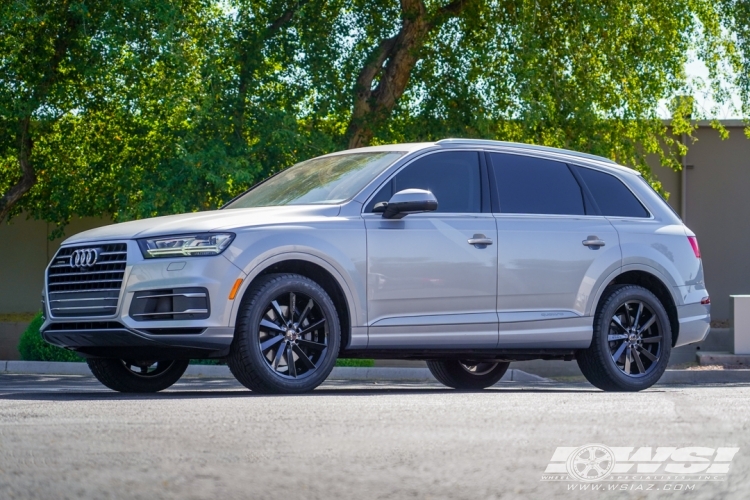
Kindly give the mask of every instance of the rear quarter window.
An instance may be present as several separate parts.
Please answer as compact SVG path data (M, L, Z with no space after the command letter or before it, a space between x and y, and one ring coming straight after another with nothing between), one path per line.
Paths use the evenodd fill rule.
M625 184L615 176L593 169L582 167L575 167L592 195L603 216L621 217L648 218L650 214Z
M580 186L566 164L560 162L539 158L520 155L497 153L490 153L491 167L494 173L500 212L510 214L576 215L584 215L585 210L583 197Z

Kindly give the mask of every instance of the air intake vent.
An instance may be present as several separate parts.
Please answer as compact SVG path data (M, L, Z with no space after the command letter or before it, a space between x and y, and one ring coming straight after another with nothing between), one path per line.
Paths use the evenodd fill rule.
M47 291L50 311L52 318L111 316L116 313L127 259L127 244L117 243L60 248L47 271Z
M88 331L92 330L96 331L119 330L125 329L123 325L117 322L67 322L65 323L51 323L45 331Z

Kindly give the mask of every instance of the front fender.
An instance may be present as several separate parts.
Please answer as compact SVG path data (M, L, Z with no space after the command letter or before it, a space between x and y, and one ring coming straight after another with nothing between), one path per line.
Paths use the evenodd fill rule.
M261 231L250 231L238 234L230 250L226 256L247 275L241 286L232 308L230 326L234 327L241 299L255 278L269 267L280 262L291 260L301 260L320 266L332 275L339 285L345 296L349 309L352 326L366 325L366 244L364 230L364 224L361 220L344 224L340 220L334 229L305 226L265 228Z

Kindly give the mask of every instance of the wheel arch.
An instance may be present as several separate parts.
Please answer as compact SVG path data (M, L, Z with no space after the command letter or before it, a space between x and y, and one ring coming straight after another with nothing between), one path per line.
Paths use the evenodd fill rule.
M232 314L232 325L234 325L243 298L252 285L259 279L269 274L282 273L292 273L304 276L314 281L322 287L333 301L338 314L341 331L341 336L340 350L345 349L350 343L353 319L352 304L353 300L349 288L344 280L335 269L326 263L310 255L296 254L288 254L265 261L260 265L246 278L236 299Z
M664 307L667 312L672 332L672 346L674 347L679 336L679 320L676 301L674 295L663 279L660 278L656 273L641 269L631 269L625 270L608 280L606 284L600 290L595 304L598 309L603 299L604 292L609 286L621 284L628 284L640 286L650 291L657 297Z

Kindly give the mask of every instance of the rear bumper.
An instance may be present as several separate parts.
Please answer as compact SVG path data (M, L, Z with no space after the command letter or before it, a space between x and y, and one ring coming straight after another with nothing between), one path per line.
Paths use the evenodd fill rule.
M695 303L677 307L679 323L679 333L675 347L678 347L698 342L704 341L710 330L710 305Z
M211 327L188 333L164 333L154 334L128 328L118 322L62 323L48 324L41 332L43 338L49 343L75 351L86 357L101 357L163 359L190 359L219 358L227 356L233 335L233 328L223 328Z

